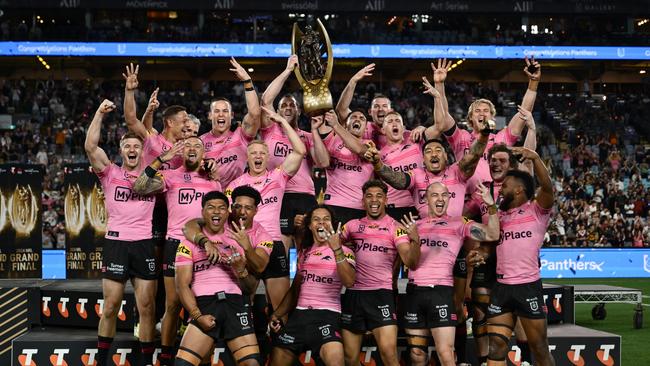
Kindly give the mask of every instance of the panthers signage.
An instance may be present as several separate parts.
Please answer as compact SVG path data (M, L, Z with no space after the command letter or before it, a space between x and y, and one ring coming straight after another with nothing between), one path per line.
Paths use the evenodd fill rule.
M41 206L42 184L44 172L43 167L39 165L13 164L2 164L0 168L0 240L3 244L0 248L0 278L41 278L42 272L42 211Z
M96 175L91 171L91 167L87 164L69 164L64 167L64 185L65 189L64 202L64 209L66 225L66 270L67 278L99 278L101 274L102 252L102 239L105 235L108 216L104 203L105 198L102 187Z

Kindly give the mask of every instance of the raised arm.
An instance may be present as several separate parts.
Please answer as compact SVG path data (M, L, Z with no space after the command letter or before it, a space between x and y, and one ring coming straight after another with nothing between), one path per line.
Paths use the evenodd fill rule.
M448 71L452 64L451 60L447 61L446 59L438 59L437 66L432 62L431 65L433 72L433 78L435 89L439 92L441 104L443 108L442 111L444 117L441 121L440 131L447 131L455 126L455 122L452 116L450 115L448 107L448 101L446 97L445 87L444 83L446 79Z
M541 78L541 65L533 58L529 60L526 56L525 60L526 64L524 71L529 79L527 89L520 107L528 111L532 111L533 109L536 98L538 85ZM515 114L508 124L511 133L516 136L520 136L526 121L522 119L519 114Z
M518 106L520 114L521 112L525 117L525 121L527 128L527 132L524 143L523 147L531 150L536 151L536 147L537 143L536 138L536 125L533 117L531 112L524 109L520 106ZM529 160L525 160L525 161L519 164L519 169L525 171L534 176L533 162Z
M104 116L112 111L117 107L109 100L105 99L100 105L95 114L87 130L87 132L84 147L90 163L94 171L99 172L103 171L111 163L104 150L99 147L99 143L101 130L101 126Z
M292 55L288 58L286 67L269 85L262 95L261 100L261 106L264 107L275 110L273 104L276 98L289 77L293 72L293 71L298 64L298 59L297 55ZM262 121L262 127L265 128L270 126L273 122L265 118Z
M271 109L263 107L263 111L267 114L272 121L281 125L290 142L292 149L291 153L283 160L282 168L290 177L296 174L306 153L306 148L300 137L286 119Z
M425 131L425 139L428 140L440 138L443 131L446 131L445 126L445 121L446 115L441 94L438 89L434 88L426 77L422 77L424 89L424 94L429 94L434 100L433 116L434 122L431 126L427 127Z
M341 138L344 144L349 150L358 155L362 155L366 153L367 148L359 139L351 134L339 121L337 115L332 111L330 111L325 114L324 119L327 125L331 127L336 134Z
M132 63L126 66L126 73L122 74L125 80L124 114L125 115L125 119L128 129L144 139L148 137L149 133L144 124L137 118L136 111L135 91L138 87L138 81L137 77L139 70L139 65L135 66Z
M341 118L345 120L351 112L350 107L351 102L354 96L354 93L357 83L365 77L372 76L372 71L373 73L376 64L372 63L359 70L355 75L354 74L342 92L338 102L336 106L336 111L338 115Z
M471 146L469 151L465 154L459 162L459 167L464 177L468 179L473 175L477 167L479 161L483 156L488 141L488 137L491 132L486 120L479 124L479 132L478 137Z
M311 118L311 129L313 144L310 153L314 162L315 167L320 168L327 168L330 164L330 156L324 143L319 131L320 127L324 124L323 116L317 116Z
M469 238L482 242L490 242L497 241L500 236L500 225L497 213L497 206L496 206L490 190L481 183L477 184L477 190L480 194L484 202L488 208L488 224L486 225L476 222L472 222L468 235Z
M175 143L173 147L156 158L150 165L145 168L135 182L133 188L135 192L141 195L145 195L163 192L165 185L162 175L158 171L163 164L171 160L182 151L184 142L180 141Z
M254 88L252 81L249 75L246 71L235 59L231 57L230 62L232 68L228 70L234 73L237 78L244 84L247 112L242 121L242 127L243 131L247 136L252 137L256 135L261 123L261 112L258 95Z
M156 88L152 93L150 97L148 105L142 117L142 122L146 130L153 134L157 132L153 128L154 115L160 104L157 98L158 93L160 88Z
M541 208L548 209L552 208L554 201L554 196L553 185L548 170L539 155L535 151L521 147L515 147L511 149L515 155L519 155L525 159L531 160L533 164L535 176L539 184L539 188L537 191L535 199Z
M328 236L328 244L334 253L337 271L342 284L346 287L352 287L356 279L356 272L354 267L355 259L349 260L343 249L341 242L341 223L339 223L336 232L330 225Z

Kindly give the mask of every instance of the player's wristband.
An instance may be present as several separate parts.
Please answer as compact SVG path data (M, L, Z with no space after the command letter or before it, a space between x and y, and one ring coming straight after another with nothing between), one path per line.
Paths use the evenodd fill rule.
M157 160L162 164L166 163L160 158L162 157L158 156L157 156L156 159Z
M197 308L190 312L190 316L194 321L198 321L199 318L203 315L199 309Z
M488 213L489 215L493 215L497 214L497 206L494 204L488 207Z
M207 237L203 236L195 243L200 247L204 249L205 248L205 244L210 240Z
M144 171L146 176L150 178L153 178L156 174L157 172L158 171L150 166L147 166Z
M245 91L253 91L255 90L253 86L252 87L252 83L250 87L245 87Z

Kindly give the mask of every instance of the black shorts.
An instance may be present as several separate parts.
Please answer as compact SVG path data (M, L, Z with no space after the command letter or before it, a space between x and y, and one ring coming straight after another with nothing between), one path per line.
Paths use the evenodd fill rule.
M472 280L470 286L472 288L486 288L490 289L493 288L496 282L496 255L490 255L487 260L486 263L474 268L473 271Z
M487 315L488 318L495 317L505 313L513 313L518 316L533 319L545 319L547 311L543 297L541 280L525 284L511 285L504 284L497 282L492 289L490 296L490 302Z
M273 346L290 350L297 355L307 350L311 350L313 356L317 357L320 352L320 348L325 344L329 342L341 342L340 329L339 323L340 319L340 314L329 310L307 309L296 309L290 316L288 322L273 339Z
M168 216L167 209L165 201L165 194L160 194L156 196L156 200L153 213L152 222L152 232L153 238L155 245L160 246L164 246L166 236L168 220Z
M357 333L363 333L383 326L392 325L397 325L397 320L395 308L395 304L394 291L386 289L370 290L353 290L347 289L345 293L341 298L342 313L341 314L341 328Z
M217 295L205 296L200 296L196 297L197 305L202 314L208 314L214 316L216 321L216 326L208 331L201 329L197 322L193 319L191 322L214 340L223 339L227 341L242 336L250 334L254 334L253 322L249 312L250 310L242 295L234 294L225 294L225 299L219 300Z
M356 209L330 205L325 205L333 212L332 225L335 230L339 223L343 225L349 221L355 219L359 219L365 217L366 215L365 211L363 210Z
M412 214L415 218L419 217L419 213L415 207L391 207L392 205L386 206L386 213L395 220L399 222L403 221L404 216L409 217L409 214Z
M162 270L163 276L168 277L175 277L175 260L176 254L180 240L168 238L165 243L163 258Z
M402 327L410 329L428 329L440 327L452 327L456 326L457 320L457 316L455 312L454 297L454 291L452 286L421 287L410 284L407 287L407 294L403 305L401 317Z
M453 277L466 279L467 278L467 274L466 253L463 247L461 249L458 254L453 268Z
M126 280L133 277L149 280L155 280L157 277L157 270L153 243L151 239L135 241L124 241L108 239L104 238L102 257L102 265L101 270L103 278L115 280Z
M281 233L285 235L291 235L295 233L294 223L294 219L297 214L305 214L318 205L314 195L303 193L295 193L289 192L284 194L280 215L280 225Z
M280 241L273 241L273 248L270 254L269 259L267 266L260 276L261 279L288 277L289 275L289 257L285 250L284 244Z

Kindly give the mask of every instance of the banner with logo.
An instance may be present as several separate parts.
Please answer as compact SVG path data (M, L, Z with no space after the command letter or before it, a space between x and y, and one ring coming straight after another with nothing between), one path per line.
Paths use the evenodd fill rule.
M42 186L44 171L43 167L39 165L15 164L2 164L0 168L0 244L0 278L41 278L42 272L42 210L41 206Z
M650 249L623 248L619 249L607 248L557 249L545 248L540 252L541 274L543 278L619 278L623 277L630 278L650 278Z
M69 164L64 167L64 209L66 225L66 278L99 278L101 274L102 252L102 239L105 233L108 215L104 203L104 193L98 178L92 171L89 164Z

